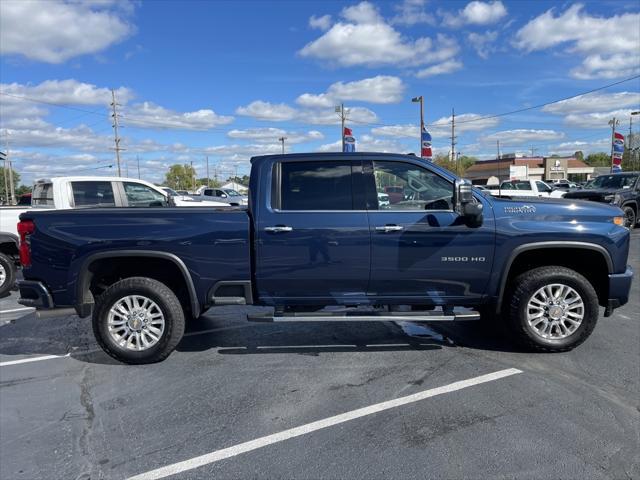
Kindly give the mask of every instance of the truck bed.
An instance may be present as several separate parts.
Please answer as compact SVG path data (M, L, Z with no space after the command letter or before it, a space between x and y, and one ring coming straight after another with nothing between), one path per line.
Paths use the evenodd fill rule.
M250 242L249 216L245 210L232 208L195 207L191 208L94 208L78 210L44 211L25 212L20 220L33 220L37 229L30 238L33 255L33 265L23 271L26 279L44 281L50 290L56 305L72 305L76 303L75 288L79 274L93 255L117 251L150 251L174 255L182 261L192 277L198 299L201 304L207 304L210 291L218 281L247 281L251 279Z

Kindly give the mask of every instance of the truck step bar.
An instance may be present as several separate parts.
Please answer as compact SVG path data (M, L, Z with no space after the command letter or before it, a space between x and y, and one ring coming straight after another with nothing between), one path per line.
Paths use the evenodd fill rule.
M341 321L348 322L397 321L408 321L421 322L444 321L476 321L480 319L480 314L476 311L466 310L441 312L433 311L420 311L396 312L382 311L378 312L372 311L367 312L347 311L342 310L334 312L329 311L307 312L282 312L259 314L251 314L247 315L248 321L255 322L337 322Z

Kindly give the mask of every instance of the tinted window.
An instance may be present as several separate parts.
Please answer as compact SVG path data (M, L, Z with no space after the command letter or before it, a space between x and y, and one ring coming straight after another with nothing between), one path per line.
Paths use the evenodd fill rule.
M142 207L165 206L167 203L165 196L151 188L145 185L129 182L124 182L123 184L129 207Z
M552 190L549 186L544 183L540 181L536 181L536 185L538 189L538 191L543 192L548 192ZM563 185L569 185L567 184L560 184Z
M31 204L34 206L54 206L53 189L53 185L50 183L39 183L34 186L32 196Z
M74 205L77 207L82 206L115 206L114 195L111 182L105 181L85 181L81 182L72 182L71 181L74 201Z
M452 210L453 187L450 182L427 169L409 163L389 162L374 162L374 174L377 192L386 194L388 202L382 201L378 195L378 209L383 210Z
M351 169L351 162L308 162L290 163L281 163L281 190L280 209L285 210L349 210L353 209Z

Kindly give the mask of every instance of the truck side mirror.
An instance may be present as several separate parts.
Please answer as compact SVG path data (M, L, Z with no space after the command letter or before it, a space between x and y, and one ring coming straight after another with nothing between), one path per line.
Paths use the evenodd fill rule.
M454 209L460 216L464 218L466 224L470 227L477 227L481 225L483 220L483 207L482 203L478 202L474 199L471 182L469 180L457 179L454 185Z

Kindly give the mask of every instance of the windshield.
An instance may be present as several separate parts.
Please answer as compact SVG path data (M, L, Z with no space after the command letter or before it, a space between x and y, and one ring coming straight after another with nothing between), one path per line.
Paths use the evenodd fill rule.
M227 195L232 196L241 196L241 194L236 191L232 189L225 189L223 190Z
M590 188L616 189L620 189L626 187L632 187L637 179L639 175L603 175L596 178L590 186Z

